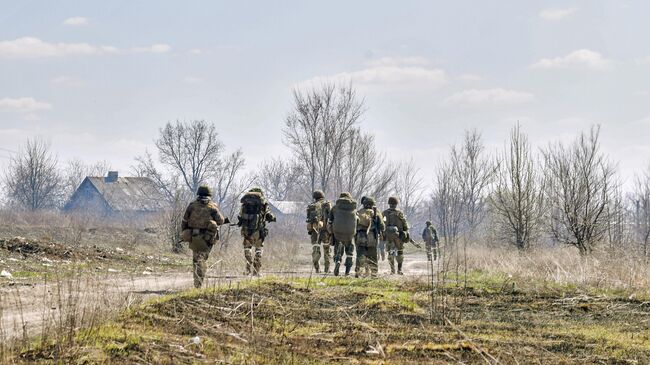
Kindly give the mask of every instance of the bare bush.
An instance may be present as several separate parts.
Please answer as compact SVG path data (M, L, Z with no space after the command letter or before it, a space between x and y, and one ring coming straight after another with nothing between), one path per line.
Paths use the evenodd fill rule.
M542 186L540 182L541 174L537 171L527 136L521 130L519 124L512 129L509 143L498 164L498 171L493 190L490 196L490 201L496 215L500 235L520 249L528 248L533 240L540 231L543 221L544 210Z
M551 209L550 224L551 233L558 242L575 246L583 255L591 253L595 245L603 238L607 231L607 214L606 209L610 201L614 185L614 167L600 150L599 137L599 127L593 127L588 134L582 133L578 139L568 146L560 143L550 146L544 150L545 194Z
M423 181L419 176L420 170L415 165L413 158L407 162L403 163L398 167L396 176L394 180L394 191L396 196L399 197L404 214L408 217L414 217L423 200Z
M49 144L39 139L28 140L25 145L18 154L12 156L4 177L7 194L11 204L33 211L41 209L48 209L60 206L63 196L63 186L58 168L58 162L56 156L51 152Z

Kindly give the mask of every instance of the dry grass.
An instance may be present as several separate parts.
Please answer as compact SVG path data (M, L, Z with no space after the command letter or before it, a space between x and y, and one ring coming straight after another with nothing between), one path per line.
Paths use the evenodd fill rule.
M489 364L552 363L574 364L597 363L646 363L650 361L649 304L631 299L594 297L570 290L549 290L542 293L506 290L502 285L471 281L463 310L465 318L461 325L440 326L430 323L426 308L428 304L427 285L418 281L362 280L346 279L291 279L269 278L166 297L132 309L110 323L77 332L65 348L46 343L33 344L22 351L16 362L52 363L58 361L69 363L131 363L135 364L248 363L260 364L367 363L417 364L424 363L485 363Z
M477 270L490 274L501 274L529 281L603 289L612 290L623 290L632 293L650 294L650 263L646 263L640 254L631 249L604 250L596 251L590 256L582 257L574 247L553 247L539 248L521 252L511 247L485 247L469 246L468 251L468 270Z

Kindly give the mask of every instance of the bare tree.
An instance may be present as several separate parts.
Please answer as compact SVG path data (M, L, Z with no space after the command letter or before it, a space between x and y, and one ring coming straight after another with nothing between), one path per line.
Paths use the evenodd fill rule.
M63 195L63 186L58 168L57 158L51 153L49 144L39 139L28 139L24 147L18 154L12 156L4 176L4 180L10 202L16 205L32 211L58 207L61 203Z
M448 163L441 163L437 170L437 174L434 184L434 191L432 197L432 202L436 224L438 228L438 233L445 245L454 246L457 241L464 212L462 190L457 179L457 175L454 171L455 167Z
M169 202L173 202L177 199L179 190L188 190L186 186L181 182L178 174L168 174L157 167L150 152L146 151L144 155L136 157L135 160L136 164L131 167L132 174L138 177L147 177L151 179L163 195Z
M650 171L650 166L648 166L647 170L643 173L636 176L632 197L633 207L633 217L636 236L638 241L641 245L644 257L647 259L650 254Z
M343 151L340 161L334 168L334 178L332 182L332 190L337 192L346 191L350 192L354 196L369 195L381 200L385 200L393 187L392 185L397 173L397 168L391 163L386 161L385 155L378 152L375 143L374 136L369 134L364 134L360 129L355 128L346 142Z
M224 147L223 143L219 140L215 125L202 120L195 120L190 122L183 122L167 123L160 131L160 136L155 142L161 162L173 170L181 179L190 191L196 191L200 183L207 181L220 171L222 167L222 154Z
M268 198L272 200L289 201L307 201L311 195L307 190L305 171L300 164L292 161L287 161L281 158L272 158L261 163L258 168L258 171L254 179L255 183L261 187Z
M486 155L481 135L477 130L465 131L464 141L460 148L453 146L451 154L452 164L461 193L462 197L464 217L469 235L470 241L473 239L477 228L482 222L485 216L485 203L487 199L487 191L494 174L494 166L489 156Z
M544 209L543 198L543 189L540 181L542 176L536 169L527 136L521 130L518 123L511 131L509 144L498 162L497 177L490 197L490 201L496 215L500 234L520 249L528 248L540 229L543 222Z
M336 166L342 158L346 144L349 140L363 112L363 101L357 99L356 93L351 85L340 87L330 84L307 91L302 91L297 88L294 92L294 107L287 118L284 130L284 142L293 152L296 159L306 170L310 190L321 189L327 192Z
M421 204L423 200L423 182L419 175L420 170L415 165L415 164L412 158L409 162L404 163L399 166L396 178L394 180L394 191L401 201L401 206L404 212L407 217L414 217L417 209Z
M561 143L550 146L544 150L545 194L551 209L551 221L550 228L554 238L559 242L576 246L583 255L591 253L594 247L604 236L607 231L607 218L606 209L610 201L613 187L614 167L607 158L600 150L599 137L600 127L593 127L588 134L582 133L578 139L568 146Z

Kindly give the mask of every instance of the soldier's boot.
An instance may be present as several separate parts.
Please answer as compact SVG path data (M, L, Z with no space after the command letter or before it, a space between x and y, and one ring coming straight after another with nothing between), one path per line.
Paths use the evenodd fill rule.
M399 251L398 252L397 260L398 264L398 273L399 275L403 275L402 269L403 263L403 252Z
M339 276L340 264L340 262L336 261L335 263L334 272L334 276Z
M251 269L253 265L252 249L251 248L247 248L245 249L244 250L244 254L246 262L246 268L244 274L245 275L250 275L251 273Z
M205 274L207 267L206 263L203 261L195 261L194 264L194 271L193 275L194 287L197 288L201 288L203 284Z
M324 271L325 273L329 273L330 271L330 245L325 245L324 243L323 247L323 251L324 251L323 255L324 263Z
M345 276L349 276L349 274L351 270L353 263L353 261L351 257L346 257L345 266Z
M256 249L253 265L254 271L253 270L253 275L258 276L260 276L261 270L261 269L262 249Z

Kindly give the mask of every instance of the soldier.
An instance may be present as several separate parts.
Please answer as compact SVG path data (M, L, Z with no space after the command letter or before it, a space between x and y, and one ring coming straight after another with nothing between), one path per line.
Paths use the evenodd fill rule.
M349 275L353 262L354 246L353 241L356 230L357 218L356 214L357 202L351 198L350 193L344 192L340 196L333 208L331 209L328 223L334 237L334 263L335 261L334 275L338 277L341 262L344 252L346 256L345 263L345 276Z
M205 185L200 185L197 190L197 199L189 204L184 214L181 226L182 230L183 241L187 241L193 253L193 270L194 286L199 289L202 285L207 271L207 261L211 250L213 246L219 239L219 226L228 222L224 218L217 204L211 201L211 189Z
M436 229L432 225L432 221L426 221L426 226L422 233L422 238L425 243L426 247L427 257L428 261L437 260L438 254L438 238Z
M382 214L377 210L374 199L370 197L365 197L361 199L363 207L357 212L358 220L355 239L357 258L357 264L355 272L356 278L360 275L376 277L378 269L378 262L377 245L380 237L383 233L385 227Z
M244 254L246 261L246 270L244 274L259 276L260 272L264 240L268 235L267 222L275 222L276 218L270 211L268 203L263 194L262 190L258 188L251 188L241 199L241 207L237 225L241 227L241 234L243 238ZM253 249L255 252L253 256Z
M316 273L320 272L320 267L319 263L321 255L321 243L323 246L324 269L325 273L329 273L330 259L330 244L331 238L328 230L327 223L331 208L331 203L325 199L324 193L319 190L313 191L313 202L307 206L307 223L308 233L311 237L312 251L313 266Z
M391 274L395 274L395 258L398 264L397 271L398 275L403 275L402 269L403 261L404 242L408 242L409 234L409 227L403 212L397 208L399 201L397 197L389 197L388 202L390 208L383 212L386 224L386 248L388 252L388 257L391 270Z

